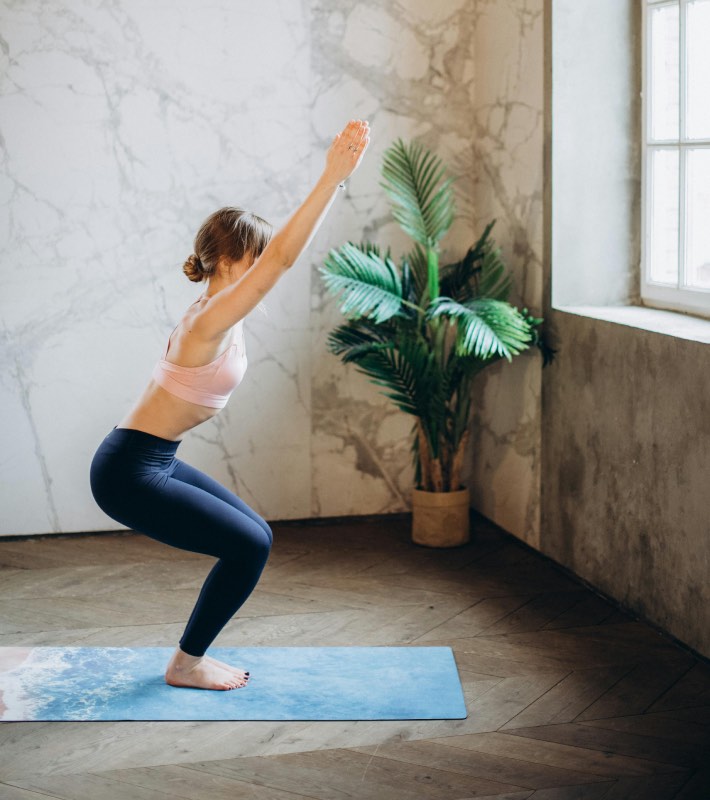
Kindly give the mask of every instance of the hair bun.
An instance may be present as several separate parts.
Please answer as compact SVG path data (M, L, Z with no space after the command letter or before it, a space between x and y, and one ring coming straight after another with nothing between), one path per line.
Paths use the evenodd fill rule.
M200 259L197 255L193 253L188 257L183 266L183 272L191 281L196 282L202 281L204 278L204 268Z

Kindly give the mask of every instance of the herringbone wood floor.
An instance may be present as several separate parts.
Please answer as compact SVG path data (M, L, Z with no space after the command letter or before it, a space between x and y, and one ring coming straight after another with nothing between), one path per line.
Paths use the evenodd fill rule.
M538 554L484 520L473 517L471 544L450 550L432 550L411 544L409 516L314 525L274 523L275 544L257 589L215 642L215 646L372 645L452 645L465 691L469 715L466 720L323 722L42 722L0 724L0 799L5 800L111 800L222 799L279 800L361 798L376 800L493 800L685 800L710 798L710 667L649 626L623 613ZM0 645L175 645L213 559L177 550L138 534L122 533L0 541Z

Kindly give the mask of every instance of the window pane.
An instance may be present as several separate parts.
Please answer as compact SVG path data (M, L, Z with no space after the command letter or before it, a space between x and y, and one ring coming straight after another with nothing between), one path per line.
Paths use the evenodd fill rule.
M710 138L710 0L691 0L687 6L687 35L686 39L687 79L686 101L687 107L686 135L690 138Z
M651 139L677 139L679 135L678 121L679 109L679 13L678 3L670 6L649 9L651 31L650 42L650 70L651 116Z
M686 255L687 273L687 283L694 288L710 288L710 148L698 148L687 151L686 174L687 191L686 200L687 234Z
M678 204L679 162L677 149L653 149L649 163L650 197L650 234L647 239L650 250L647 260L649 265L649 279L656 282L677 284L678 276L678 221L679 209Z

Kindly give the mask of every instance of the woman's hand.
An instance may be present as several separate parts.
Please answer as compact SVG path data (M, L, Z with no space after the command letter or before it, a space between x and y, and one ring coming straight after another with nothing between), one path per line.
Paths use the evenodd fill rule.
M369 122L357 119L350 121L342 131L336 135L330 147L326 157L326 166L324 172L324 177L334 184L340 183L350 176L358 166L369 143Z

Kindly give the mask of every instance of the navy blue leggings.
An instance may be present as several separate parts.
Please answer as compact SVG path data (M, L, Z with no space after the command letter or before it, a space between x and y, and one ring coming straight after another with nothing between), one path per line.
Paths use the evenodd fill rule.
M140 430L114 427L98 447L90 466L90 483L93 496L100 508L113 519L138 532L177 548L213 556L219 559L208 574L179 644L182 650L194 656L202 656L221 630L246 600L258 582L269 555L273 539L272 531L267 522L237 496L211 477L175 457L180 441L169 440Z

